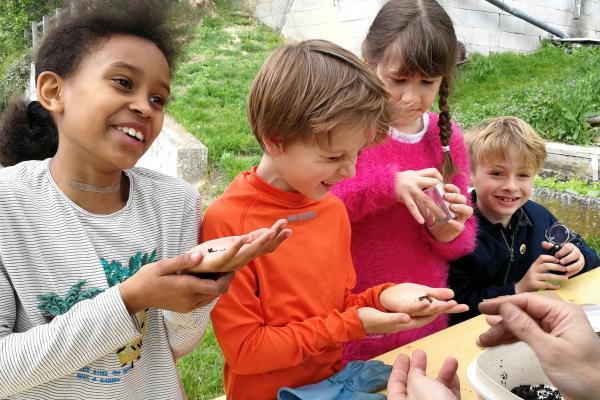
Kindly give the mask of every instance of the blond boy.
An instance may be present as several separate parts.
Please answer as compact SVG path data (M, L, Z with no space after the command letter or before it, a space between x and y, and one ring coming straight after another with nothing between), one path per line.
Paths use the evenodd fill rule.
M465 303L470 307L469 312L450 316L450 323L456 323L479 314L477 305L484 299L543 289L559 289L559 283L581 272L591 269L600 264L596 253L584 243L581 237L573 232L573 238L554 255L547 254L552 245L546 241L545 231L558 220L543 206L529 199L532 193L534 176L542 170L546 157L545 144L529 124L516 117L495 117L487 120L466 132L465 139L469 149L471 166L472 198L479 224L477 243L474 252L451 263L448 286L455 291L457 301Z
M239 175L222 196L209 207L203 221L202 240L248 231L250 227L285 218L294 233L274 253L256 259L237 273L227 293L221 298L212 315L214 330L225 357L224 381L228 399L274 399L281 386L295 387L318 382L338 371L342 365L342 344L347 341L362 338L368 333L395 332L429 323L439 312L459 312L467 309L450 300L452 291L410 284L383 284L353 295L355 277L350 254L350 227L344 204L328 193L336 182L354 175L357 155L362 148L384 137L390 113L387 94L371 71L351 53L329 42L314 40L281 47L266 61L255 80L249 96L248 109L250 125L264 152L260 165ZM439 300L430 304L425 295Z

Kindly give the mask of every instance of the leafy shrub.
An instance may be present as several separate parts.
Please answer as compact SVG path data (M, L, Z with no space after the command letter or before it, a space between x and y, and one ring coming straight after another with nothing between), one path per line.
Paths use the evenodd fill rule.
M26 89L29 77L32 58L31 52L27 51L22 56L17 59L5 69L4 76L0 77L0 111L4 110L11 96L22 94Z
M597 128L592 128L586 121L587 117L600 111L600 48L582 48L568 51L563 47L546 46L531 54L495 53L485 56L474 54L460 71L456 85L456 96L451 101L451 110L455 119L465 128L472 126L489 117L503 115L514 115L527 121L546 139L568 143L585 145L591 143L600 132Z

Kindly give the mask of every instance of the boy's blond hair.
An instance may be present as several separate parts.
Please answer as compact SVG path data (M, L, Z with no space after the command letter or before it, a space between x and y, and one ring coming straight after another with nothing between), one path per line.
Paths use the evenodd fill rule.
M516 117L508 116L501 116L488 119L465 132L465 141L468 147L470 157L471 171L475 172L478 165L490 165L496 162L506 160L509 149L515 149L520 160L536 174L542 171L547 154L544 141L528 123Z
M285 146L299 140L307 142L314 141L320 144L329 142L332 130L339 126L363 126L365 133L370 133L370 144L377 143L385 137L391 118L391 108L388 95L380 81L372 71L352 53L330 42L322 40L309 40L294 44L286 45L276 50L264 64L255 79L249 94L248 107L248 118L252 131L264 150L265 146L265 139Z

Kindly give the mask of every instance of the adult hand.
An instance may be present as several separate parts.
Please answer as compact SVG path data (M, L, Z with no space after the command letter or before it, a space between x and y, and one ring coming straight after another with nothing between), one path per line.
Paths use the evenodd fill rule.
M464 229L464 225L467 219L471 217L473 213L473 208L467 204L467 198L461 193L459 188L453 184L446 184L444 187L445 192L444 196L444 200L449 203L449 208L456 216L445 223L429 228L431 234L439 243L447 243L455 239Z
M542 367L549 379L559 390L564 397L582 400L600 399L600 387L597 383L600 379L600 340L591 327L581 307L564 301L530 293L519 294L519 295L499 297L480 303L479 309L482 313L490 315L487 319L491 327L488 331L482 334L477 341L478 345L486 347L510 343L521 340L529 345L539 358Z
M271 228L262 228L241 236L235 236L225 237L207 241L195 247L191 251L200 252L204 257L200 263L186 270L186 272L193 273L218 273L238 270L257 257L271 252L277 248L283 241L291 235L291 230L287 228L287 221L283 219L279 219Z
M201 279L195 276L187 274L178 274L179 271L191 268L201 262L203 255L199 252L189 252L174 258L164 259L144 266L134 275L119 285L120 292L130 316L144 309L152 307L178 312L188 312L207 304L226 291L233 276L233 272L225 274L215 280L209 279Z
M454 358L450 358L446 359L438 374L437 379L433 379L426 376L427 360L426 353L418 349L412 353L412 361L406 354L400 354L396 359L388 383L387 392L388 400L455 400L460 399L460 383L457 375L458 361Z
M445 216L443 212L435 203L435 202L426 195L423 190L434 186L444 180L438 169L432 168L415 171L409 170L395 173L395 189L398 200L404 204L412 216L419 224L423 224L425 221L424 217L420 212L417 206L417 203L435 215Z
M565 272L566 268L560 264L557 258L548 254L541 254L534 262L520 281L515 284L515 294L534 291L541 289L550 289L554 290L560 288L560 281L564 281L568 280L568 276L553 274L552 271ZM542 242L542 247L546 250L550 249L553 246L547 242Z

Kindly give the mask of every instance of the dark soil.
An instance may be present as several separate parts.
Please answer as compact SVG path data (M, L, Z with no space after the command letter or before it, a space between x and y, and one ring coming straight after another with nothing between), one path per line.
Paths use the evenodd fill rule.
M545 385L541 384L542 385L522 385L514 388L510 391L516 395L523 399L528 400L561 400L562 398L558 390L549 387Z

